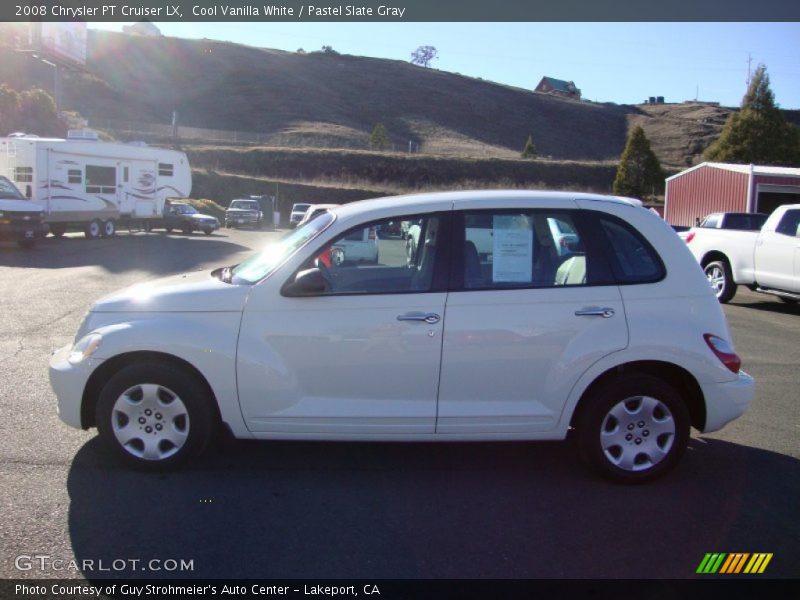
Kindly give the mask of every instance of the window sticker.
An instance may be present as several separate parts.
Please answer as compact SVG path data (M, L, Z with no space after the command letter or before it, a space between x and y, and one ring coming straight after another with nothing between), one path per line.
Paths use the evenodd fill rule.
M529 218L522 215L493 215L493 249L492 276L493 282L502 283L531 283L532 279L533 251L533 239L532 224Z

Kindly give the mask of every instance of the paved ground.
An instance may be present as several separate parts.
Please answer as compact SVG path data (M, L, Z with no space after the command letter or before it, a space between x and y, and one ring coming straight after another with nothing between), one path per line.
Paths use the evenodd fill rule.
M155 234L122 235L116 240L50 239L29 253L0 243L0 352L3 357L0 388L0 577L81 576L79 572L15 570L15 556L41 554L57 559L101 560L107 569L115 559L193 559L195 577L461 577L680 578L692 576L705 552L774 552L770 576L800 576L800 522L797 518L797 499L800 495L800 412L798 408L800 310L743 290L726 310L745 368L758 378L757 401L748 414L718 434L694 437L683 463L666 478L649 486L625 487L604 483L583 471L569 444L426 444L234 443L215 449L188 470L168 475L146 475L122 469L107 457L94 432L73 431L58 421L46 374L49 351L70 341L91 301L111 290L160 275L233 263L274 234L244 231L223 231L211 237ZM163 575L135 570L127 575Z

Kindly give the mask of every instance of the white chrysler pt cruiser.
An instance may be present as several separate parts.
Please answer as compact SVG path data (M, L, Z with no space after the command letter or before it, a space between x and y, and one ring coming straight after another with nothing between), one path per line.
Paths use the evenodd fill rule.
M623 200L588 194L500 191L425 194L357 202L325 212L238 265L166 278L128 288L94 303L72 344L53 353L49 370L61 420L78 428L93 427L121 459L137 468L165 470L200 452L221 426L240 439L449 441L565 439L571 431L586 462L603 475L627 483L657 478L676 464L687 444L691 425L702 432L716 431L745 411L754 396L754 381L741 369L721 307L691 253L666 223L650 212ZM397 221L419 227L414 253L401 234L380 234L377 262L331 261L337 242L367 227L379 232L402 231Z

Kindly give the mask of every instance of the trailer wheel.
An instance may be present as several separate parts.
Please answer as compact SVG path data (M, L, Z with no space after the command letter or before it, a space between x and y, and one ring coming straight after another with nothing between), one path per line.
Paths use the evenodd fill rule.
M115 222L112 218L103 223L102 236L108 238L113 237L116 233L116 227Z
M99 220L95 219L87 224L84 230L85 237L88 239L96 239L100 237L102 230L102 226Z
M60 238L65 234L66 230L66 225L62 224L49 224L50 233L56 238Z

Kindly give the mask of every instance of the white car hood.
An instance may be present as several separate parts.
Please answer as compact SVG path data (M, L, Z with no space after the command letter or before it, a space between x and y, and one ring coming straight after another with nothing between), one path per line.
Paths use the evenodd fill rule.
M8 210L9 211L16 211L20 212L24 211L29 212L42 212L43 210L41 206L30 201L9 199L0 199L0 211Z
M91 312L238 312L242 310L251 286L227 284L212 276L209 271L199 271L160 279L136 285L116 292L97 301L91 308Z

